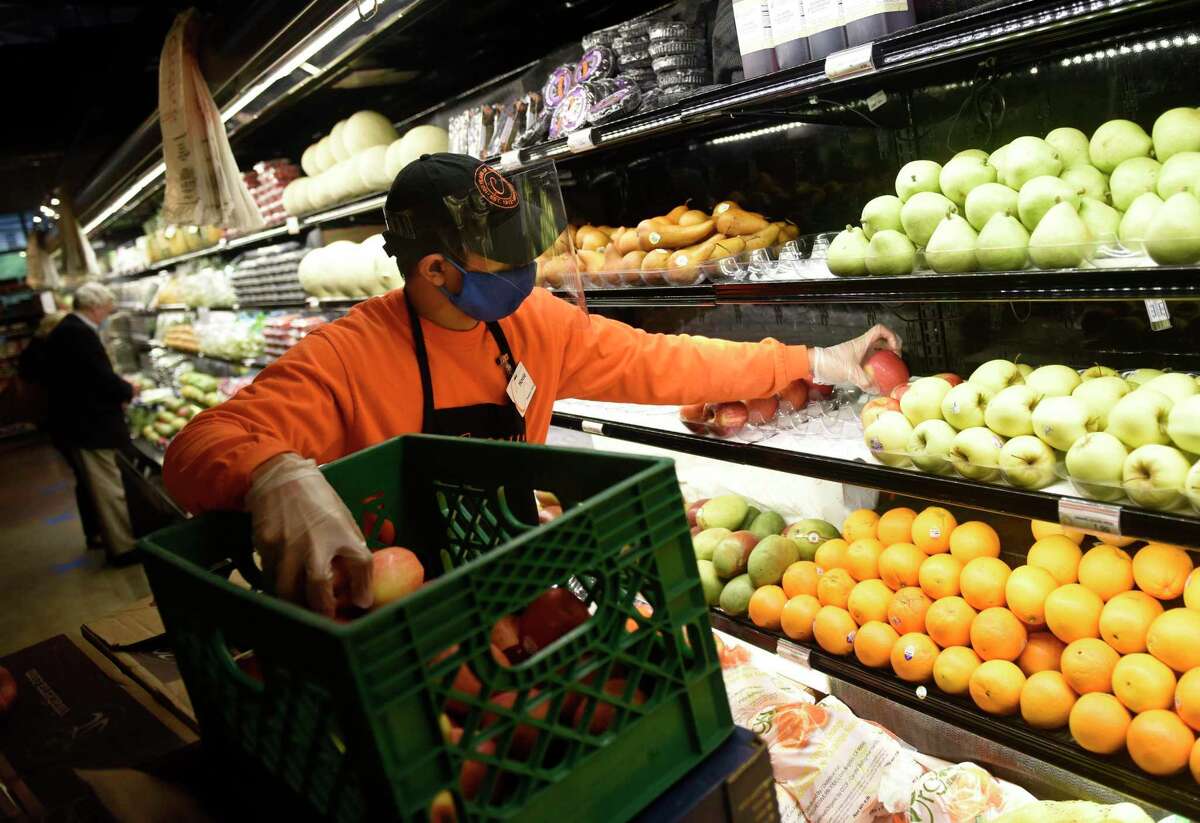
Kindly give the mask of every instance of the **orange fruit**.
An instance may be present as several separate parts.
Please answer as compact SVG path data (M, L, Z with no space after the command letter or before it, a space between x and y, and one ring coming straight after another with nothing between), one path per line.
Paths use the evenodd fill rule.
M1048 595L1045 601L1045 614L1047 627L1062 641L1070 643L1081 638L1099 636L1099 618L1104 605L1098 594L1076 583L1060 586Z
M820 576L816 564L812 561L797 561L786 569L781 581L781 585L788 597L793 598L801 594L816 596L817 590L817 584Z
M842 537L849 543L862 538L876 538L880 516L870 509L859 509L849 514L843 523L842 532Z
M901 589L894 594L888 608L888 622L901 634L925 631L925 616L932 602L920 588L909 586Z
M1185 584L1183 597L1186 608L1200 609L1200 570L1194 570L1189 574Z
M930 679L936 659L940 650L931 638L922 633L908 633L898 638L891 650L890 661L894 672L899 678L908 682L924 682Z
M959 582L962 596L972 607L980 610L1005 605L1007 580L1011 574L1011 569L1004 561L995 557L981 556L967 562L960 575Z
M1171 707L1176 686L1176 677L1168 666L1150 655L1141 653L1122 656L1114 668L1112 676L1112 691L1122 704L1135 713L1156 709L1166 709Z
M968 647L954 646L942 650L935 661L933 669L933 678L939 689L948 694L959 695L968 693L970 676L982 662L974 651Z
M1174 608L1166 611L1155 619L1147 632L1146 643L1148 652L1181 674L1200 666L1200 611L1186 608Z
M930 606L925 615L926 632L941 647L969 645L971 625L976 616L975 610L960 597L948 597L937 600Z
M1035 541L1040 540L1047 536L1056 535L1066 536L1078 545L1083 541L1085 534L1082 530L1067 528L1057 523L1047 521L1031 520L1031 531Z
M1197 740L1193 747L1189 760L1189 769L1194 781L1200 784L1200 740Z
M888 608L894 593L880 580L874 579L861 581L851 590L846 607L857 624L861 626L872 621L888 622Z
M821 608L815 616L812 627L813 635L820 647L831 654L846 655L852 651L857 628L849 613L843 608L827 605Z
M1071 734L1076 743L1089 752L1100 754L1112 754L1122 749L1125 745L1127 730L1131 720L1128 710L1111 694L1095 692L1083 695L1078 698L1070 713L1069 726Z
M1077 570L1078 582L1096 593L1106 602L1116 595L1133 589L1134 584L1132 561L1127 553L1121 549L1110 545L1100 544L1087 551L1081 559Z
M1101 613L1099 624L1101 638L1121 654L1127 654L1146 651L1146 638L1150 625L1164 610L1162 604L1156 599L1141 591L1132 591L1119 594L1106 603Z
M951 534L949 545L950 554L965 565L977 558L983 557L998 558L1001 550L1000 539L994 528L981 521L969 521L958 525Z
M928 555L932 555L949 552L950 537L957 524L953 515L942 507L928 507L915 517L912 526L912 542Z
M912 523L916 516L916 512L906 507L898 507L885 512L878 521L876 537L887 547L898 543L910 543L912 533Z
M1175 713L1164 710L1150 710L1135 716L1127 730L1126 747L1132 759L1143 771L1156 776L1169 776L1183 770L1189 763L1190 756L1195 743L1195 737L1192 731Z
M822 543L816 550L813 561L822 572L845 568L845 552L849 545L845 539L835 538Z
M878 560L884 549L883 543L873 537L858 539L850 543L846 552L846 568L854 579L859 581L879 578Z
M785 635L791 639L807 641L813 639L813 622L817 613L823 607L813 595L801 594L789 599L785 604L781 613L781 628Z
M1178 547L1166 544L1150 543L1139 550L1135 555L1133 561L1133 576L1138 587L1143 591L1160 600L1170 600L1180 597L1183 593L1189 576L1193 569L1193 562L1187 552Z
M881 668L889 665L892 648L899 638L898 633L887 624L879 621L869 621L859 627L855 635L854 644L854 651L857 658L863 665L875 668Z
M1077 697L1061 673L1053 671L1041 671L1028 678L1020 694L1020 709L1023 719L1031 726L1038 729L1057 729L1066 726Z
M1078 694L1097 692L1111 692L1113 671L1120 659L1120 655L1102 640L1094 638L1082 638L1071 643L1065 648L1061 656L1060 669L1068 684Z
M1082 554L1077 544L1063 535L1050 535L1034 543L1027 555L1027 565L1043 568L1049 572L1061 586L1077 582L1077 573Z
M971 675L969 681L969 694L978 707L989 714L1008 715L1016 712L1020 704L1020 696L1027 679L1017 665L1009 661L997 659L983 662Z
M821 575L817 585L817 597L823 606L836 606L845 610L850 592L856 584L854 580L845 569L832 569Z
M1015 662L1028 677L1037 672L1050 670L1057 671L1061 669L1061 657L1066 645L1049 632L1036 632L1028 636L1025 648Z
M1174 709L1187 724L1194 730L1200 730L1200 669L1192 669L1179 678L1174 695Z
M887 546L878 558L878 569L880 578L894 591L911 586L916 586L919 581L919 569L927 555L911 543L902 542Z
M960 593L960 578L962 567L961 563L949 554L931 556L921 565L918 576L921 587L929 597L935 600L944 597L955 596Z
M1027 641L1027 635L1025 627L1007 608L993 607L981 611L972 622L970 633L971 646L984 661L999 659L1015 661L1024 649Z
M1045 624L1044 606L1045 598L1059 585L1052 574L1040 567L1025 565L1015 568L1006 580L1005 589L1005 599L1010 610L1024 623L1030 626L1041 626Z
M757 589L750 598L748 609L749 617L754 624L762 628L770 630L778 630L781 625L781 612L788 599L783 589L775 585L766 585Z

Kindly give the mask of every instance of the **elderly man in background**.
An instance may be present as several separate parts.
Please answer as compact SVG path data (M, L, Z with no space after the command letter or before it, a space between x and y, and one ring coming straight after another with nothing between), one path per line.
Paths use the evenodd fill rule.
M100 331L115 308L114 294L102 284L89 283L76 290L73 312L62 319L46 339L43 364L44 384L47 390L49 427L55 438L74 451L86 476L110 563L120 565L134 560L134 542L123 484L116 458L117 451L128 444L128 434L122 407L134 397L135 387L115 373L100 338Z

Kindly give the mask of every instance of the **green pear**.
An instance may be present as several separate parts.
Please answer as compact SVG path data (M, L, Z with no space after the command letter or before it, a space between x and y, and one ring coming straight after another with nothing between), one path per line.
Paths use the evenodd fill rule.
M876 232L887 229L901 231L900 211L903 204L899 198L893 195L882 195L871 200L864 207L860 218L863 231L867 239L871 239Z
M899 275L910 274L915 266L915 248L911 240L900 231L885 229L875 233L870 242L866 256L866 268L871 275Z
M939 179L939 183L942 193L962 209L968 193L975 188L986 183L996 182L996 170L985 161L972 157L954 157L942 168Z
M1093 166L1086 164L1080 164L1065 169L1060 176L1062 180L1084 195L1099 200L1107 202L1110 195L1110 183L1109 176L1101 172Z
M988 161L997 171L997 181L1003 183L1005 179L1007 171L1007 158L1009 147L1007 144L990 153Z
M1045 214L1057 203L1069 203L1074 209L1079 207L1079 192L1069 184L1058 177L1046 175L1034 178L1021 187L1018 198L1018 214L1022 223L1031 231L1035 229Z
M988 222L978 236L976 247L976 257L981 268L988 271L1005 271L1025 269L1030 234L1017 218L1007 213L996 213Z
M1059 203L1048 211L1031 234L1029 248L1030 257L1034 264L1041 268L1079 268L1087 258L1091 239L1086 225L1070 203Z
M1145 238L1146 252L1159 264L1175 265L1195 263L1200 259L1200 201L1191 192L1179 192L1167 199L1151 220Z
M970 191L966 199L965 208L966 218L977 231L982 230L993 215L1000 213L1016 214L1018 207L1018 193L1005 185L997 183L986 183Z
M1159 116L1152 128L1152 138L1155 154L1159 161L1164 163L1173 156L1181 152L1200 151L1200 109L1181 107L1171 109Z
M1109 183L1112 205L1122 211L1127 211L1137 197L1146 192L1155 192L1162 167L1157 160L1146 157L1135 157L1124 161L1113 171Z
M1154 192L1147 192L1137 197L1124 214L1118 230L1118 237L1124 246L1132 250L1141 251L1144 247L1144 241L1150 222L1164 203Z
M1109 244L1116 244L1122 215L1120 211L1099 200L1084 196L1080 201L1078 212L1094 242Z
M957 214L948 214L936 228L925 249L926 262L935 271L941 273L975 271L977 267L976 254L977 233L965 219Z
M968 157L977 159L982 161L986 161L990 158L988 152L978 149L969 149L958 152L952 159L957 159L961 157Z
M845 230L839 233L830 244L827 253L827 262L830 272L839 276L860 276L866 274L865 258L868 242L861 228L848 226Z
M1141 126L1129 120L1116 119L1105 122L1093 133L1089 146L1091 164L1104 173L1111 174L1122 161L1135 157L1149 157L1153 146L1152 141Z
M923 191L915 194L904 203L901 212L901 220L904 231L917 246L925 246L940 222L947 214L957 213L958 207L941 193Z
M1189 152L1176 153L1163 164L1156 186L1156 193L1165 201L1175 194L1184 191L1200 195L1200 152Z
M1031 136L1022 136L1010 143L1004 159L1005 177L1003 182L1011 188L1019 191L1028 181L1040 176L1047 175L1056 177L1063 170L1063 162L1057 151L1049 144L1040 138Z
M1090 164L1089 147L1089 140L1086 134L1078 129L1067 127L1053 129L1044 140L1058 152L1063 162L1064 170L1076 166Z
M902 167L896 178L895 185L897 194L902 201L906 202L915 194L919 192L931 192L940 193L939 179L942 168L940 164L926 160L916 160L908 163Z

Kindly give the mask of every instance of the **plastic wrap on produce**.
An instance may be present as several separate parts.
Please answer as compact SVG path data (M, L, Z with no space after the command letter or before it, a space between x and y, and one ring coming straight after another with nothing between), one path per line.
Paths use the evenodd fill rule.
M966 762L924 772L914 779L904 772L887 772L880 781L879 798L884 808L901 820L925 823L987 823L1006 813L1036 802L1036 798L1020 787L995 778L977 764Z

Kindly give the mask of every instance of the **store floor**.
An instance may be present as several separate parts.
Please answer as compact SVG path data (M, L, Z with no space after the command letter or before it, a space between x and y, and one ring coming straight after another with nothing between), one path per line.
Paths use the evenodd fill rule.
M106 565L104 552L87 549L75 502L72 472L56 451L42 439L28 439L0 444L0 657L57 634L78 635L82 623L118 610L150 592L142 567L113 568Z

